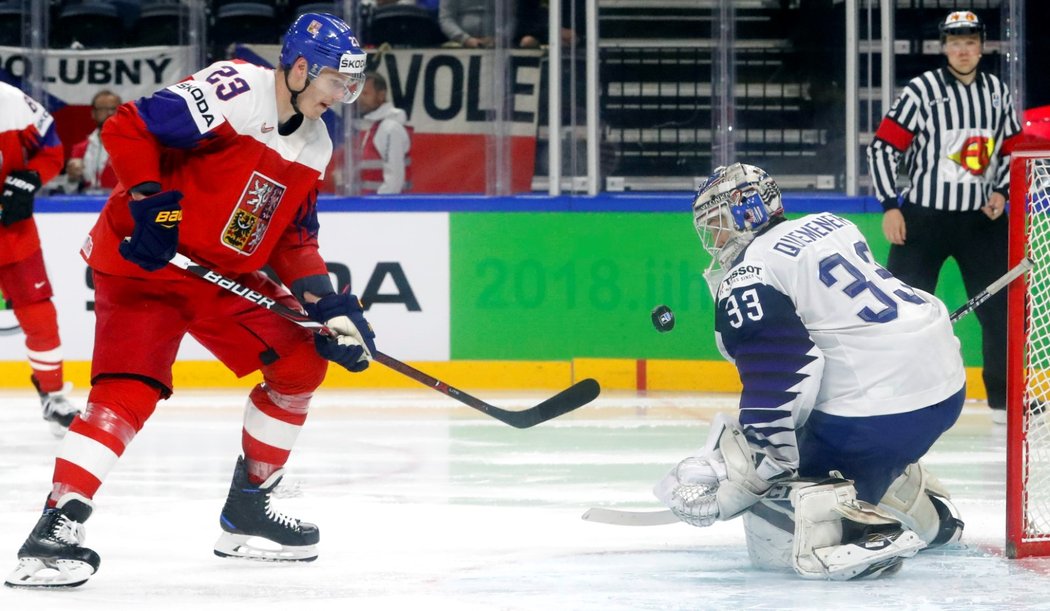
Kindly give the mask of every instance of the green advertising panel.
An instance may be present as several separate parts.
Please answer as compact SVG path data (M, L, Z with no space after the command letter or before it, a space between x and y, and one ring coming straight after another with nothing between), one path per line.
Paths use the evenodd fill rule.
M695 234L690 213L602 213L543 212L537 213L453 213L450 220L451 312L451 355L452 359L531 360L566 360L574 358L618 358L721 359L713 339L713 301L701 274L710 260ZM888 245L881 233L881 215L843 215L857 224L869 240L877 260L885 262ZM971 316L956 325L967 365L981 364L979 332L975 317ZM938 294L952 311L966 300L957 268L952 264L944 268ZM656 333L650 321L650 309L664 303L674 311L677 322L671 333Z

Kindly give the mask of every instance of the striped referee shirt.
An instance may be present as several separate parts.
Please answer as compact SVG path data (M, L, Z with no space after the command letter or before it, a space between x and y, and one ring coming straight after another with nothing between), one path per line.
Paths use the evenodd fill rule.
M868 150L869 167L876 195L885 210L899 207L895 185L900 158L906 154L912 162L910 187L903 194L904 199L913 204L942 211L974 211L983 207L994 190L1008 197L1009 154L1021 139L1021 128L1012 104L1010 92L995 75L979 72L970 86L959 82L945 67L926 72L910 81L881 123Z

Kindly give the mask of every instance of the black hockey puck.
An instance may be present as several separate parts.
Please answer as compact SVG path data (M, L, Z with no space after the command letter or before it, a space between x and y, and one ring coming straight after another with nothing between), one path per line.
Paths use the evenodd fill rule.
M652 324L658 332L665 333L670 331L674 328L675 322L674 314L668 306L664 305L659 305L652 310L651 315Z

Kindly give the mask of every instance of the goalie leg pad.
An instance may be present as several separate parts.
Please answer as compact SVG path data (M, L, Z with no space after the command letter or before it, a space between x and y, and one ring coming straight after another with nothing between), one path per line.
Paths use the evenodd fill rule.
M910 529L916 532L931 548L958 541L961 537L964 527L958 510L950 500L950 495L944 485L920 463L913 463L906 468L905 472L893 482L879 503L880 507L898 519Z
M793 563L796 573L806 578L841 580L868 578L895 572L904 558L912 556L925 544L914 532L903 528L899 522L873 505L857 500L855 488L847 480L830 480L825 483L792 489L792 502L796 513Z
M794 572L794 552L795 515L791 502L791 491L793 487L803 487L813 485L811 481L795 481L775 484L763 499L744 513L743 518L748 554L752 564L756 569Z

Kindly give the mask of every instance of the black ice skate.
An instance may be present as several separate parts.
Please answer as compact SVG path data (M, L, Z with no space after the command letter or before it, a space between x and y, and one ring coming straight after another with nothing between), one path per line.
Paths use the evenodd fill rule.
M42 392L35 376L31 376L31 380L39 395L41 401L43 418L50 423L52 433L57 437L62 437L68 429L75 417L79 414L80 410L68 401L66 394L72 389L72 384L66 383L61 390L53 392Z
M69 493L61 497L56 508L46 508L29 536L18 552L19 565L5 580L5 586L23 588L46 587L50 588L79 586L98 570L100 558L96 552L81 545L85 538L83 523L92 514L92 503L80 494Z
M221 557L234 557L276 562L301 561L316 560L319 531L316 525L300 521L277 512L271 507L271 495L284 474L283 469L277 471L258 487L250 483L243 457L239 457L237 462L228 497L220 516L220 525L223 531L215 545L214 553Z

